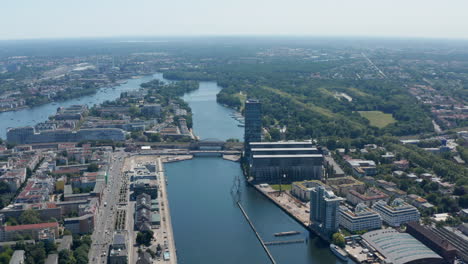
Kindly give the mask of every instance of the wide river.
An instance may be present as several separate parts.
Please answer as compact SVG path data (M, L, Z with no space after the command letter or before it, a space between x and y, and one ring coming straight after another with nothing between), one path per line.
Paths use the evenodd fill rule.
M270 263L265 252L239 209L235 203L231 193L236 177L242 178L241 187L241 203L260 234L264 241L281 240L272 235L277 232L290 231L301 231L300 235L282 239L292 239L305 238L307 243L268 246L277 263L288 264L339 263L326 244L313 235L309 235L308 231L257 191L245 184L239 164L218 158L211 158L205 157L181 162L165 164L165 168L169 183L168 192L178 258L179 263L235 264L244 263ZM230 117L232 111L216 103L216 94L221 90L215 82L201 82L199 89L184 96L184 100L189 103L193 113L194 133L202 139L213 138L224 140L230 138L243 139L243 127L238 127L238 122Z
M242 263L269 263L267 256L231 196L231 190L237 176L243 179L240 164L217 158L197 158L188 161L166 164L166 173L168 177L168 191L179 263L235 264ZM270 246L271 253L279 264L288 264L339 263L326 244L319 240L258 192L245 184L242 179L241 188L241 202L262 237L266 241L279 240L272 235L277 232L297 230L302 233L294 238L307 238L307 243ZM230 138L243 139L243 128L238 127L238 122L231 118L232 111L216 103L216 95L221 89L213 82L201 82L198 90L183 96L192 108L195 134L202 139L213 138L223 140ZM7 128L32 125L46 120L56 112L57 107L78 104L85 104L89 106L118 98L123 91L138 89L140 84L155 78L162 80L162 73L131 80L126 83L115 87L100 89L96 94L13 112L0 113L0 137L5 138Z

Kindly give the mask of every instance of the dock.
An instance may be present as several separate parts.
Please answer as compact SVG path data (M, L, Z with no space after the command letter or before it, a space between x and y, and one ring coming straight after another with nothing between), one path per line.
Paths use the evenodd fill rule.
M237 202L237 204L250 226L254 232L257 238L261 244L271 262L271 263L276 264L276 262L273 257L262 238L260 236L252 222L247 214L240 203L241 202Z
M305 239L298 239L294 240L290 240L280 241L276 241L264 242L266 246L267 245L278 245L287 244L304 243L305 241Z

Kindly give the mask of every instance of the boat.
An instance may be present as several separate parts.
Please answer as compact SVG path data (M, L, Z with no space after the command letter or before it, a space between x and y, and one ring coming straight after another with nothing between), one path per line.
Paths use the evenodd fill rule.
M334 244L330 244L330 249L340 260L344 261L348 261L348 254L345 250Z
M300 232L298 231L286 231L288 232L283 232L275 233L274 236L290 236L298 234L300 234Z
M239 124L236 126L241 127L245 127L245 125L243 124Z

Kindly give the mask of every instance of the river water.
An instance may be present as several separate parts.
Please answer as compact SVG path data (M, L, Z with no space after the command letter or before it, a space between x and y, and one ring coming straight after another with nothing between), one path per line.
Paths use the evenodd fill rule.
M269 259L234 201L231 190L238 175L241 180L241 202L264 241L305 238L308 243L268 246L277 263L286 264L339 263L326 244L313 235L309 235L308 231L257 191L245 184L239 164L218 158L211 158L205 157L181 162L165 164L165 168L169 183L168 192L178 258L179 263L222 263L227 264L250 263L270 263ZM230 117L232 111L216 103L216 95L220 89L214 82L201 82L199 89L183 97L189 104L192 109L195 134L203 139L212 138L224 140L228 138L243 139L243 128L237 126L238 122ZM275 238L273 233L293 230L300 231L301 235L285 238Z

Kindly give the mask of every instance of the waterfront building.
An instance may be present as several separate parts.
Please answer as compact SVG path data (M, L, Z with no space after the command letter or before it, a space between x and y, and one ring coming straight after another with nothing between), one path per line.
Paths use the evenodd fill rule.
M384 201L379 201L375 203L372 207L372 209L380 214L384 222L391 226L396 227L410 222L419 221L420 217L419 211L413 206L405 202L401 199L397 198L389 205Z
M36 132L33 127L24 127L22 128L10 128L7 132L7 141L12 143L19 144L49 143L56 142L77 142L89 140L100 140L125 141L125 134L122 129L112 128L81 129L76 131L68 130L53 130L40 132Z
M316 179L321 179L323 175L323 155L321 150L313 146L312 142L307 141L305 142L252 142L249 144L250 154L250 174L256 182L277 183L289 183L297 181L311 180Z
M385 259L384 263L402 264L411 263L417 263L440 264L444 263L443 258L410 235L406 233L401 233L391 228L387 229L381 229L365 233L362 237L367 243L381 254Z
M131 185L133 186L134 196L137 197L141 194L145 193L151 196L151 199L155 199L157 198L158 186L155 180L143 179L141 179L136 181Z
M343 198L336 196L332 191L326 190L324 186L319 186L311 189L310 199L310 216L311 226L315 231L319 233L323 236L328 238L332 234L338 230L339 220L339 208L340 202L344 200Z
M370 230L379 229L382 224L382 219L379 214L374 211L361 202L355 208L354 212L343 206L340 206L340 210L339 225L352 232L366 230Z
M245 125L244 136L245 156L250 158L249 147L249 142L260 142L262 133L262 121L261 104L259 100L252 99L248 99L245 103Z

